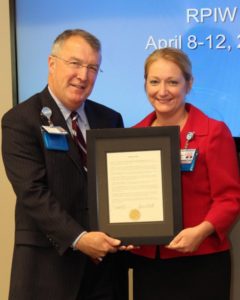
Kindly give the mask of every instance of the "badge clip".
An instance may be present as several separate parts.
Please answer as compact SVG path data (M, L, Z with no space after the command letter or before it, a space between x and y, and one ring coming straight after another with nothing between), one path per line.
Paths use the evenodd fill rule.
M54 126L53 122L51 120L52 113L51 109L47 107L43 107L41 111L41 116L44 116L48 121L49 126L41 125L41 130L45 147L49 150L68 151L69 147L68 144L67 137L66 137L68 133L65 129L59 126Z
M189 143L194 137L195 136L195 132L188 132L186 136L186 141L184 149L181 149L181 171L193 171L194 169L198 153L197 149L188 149Z
M194 138L195 134L195 132L188 132L186 136L186 140L185 147L183 148L187 149L190 141Z

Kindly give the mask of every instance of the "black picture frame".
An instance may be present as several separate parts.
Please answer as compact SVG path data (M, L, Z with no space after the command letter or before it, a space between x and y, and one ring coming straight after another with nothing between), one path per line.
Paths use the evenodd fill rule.
M89 202L90 224L91 230L99 230L121 240L123 244L132 244L136 245L149 244L167 244L182 228L182 212L181 189L179 127L177 126L168 126L164 127L132 128L96 129L87 130L88 175L88 196ZM115 223L110 222L108 183L107 164L107 153L121 153L135 151L155 151L156 149L161 155L162 185L163 216L163 220L159 221L139 222L123 222Z

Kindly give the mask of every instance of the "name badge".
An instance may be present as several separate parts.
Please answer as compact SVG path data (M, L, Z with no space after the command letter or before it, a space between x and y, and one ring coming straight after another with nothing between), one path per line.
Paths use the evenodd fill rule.
M195 166L196 161L198 153L197 149L181 149L181 171L193 171Z
M46 148L46 149L50 150L67 151L69 150L69 144L68 146L67 136L68 132L63 128L59 126L42 126L42 132L44 144Z
M69 133L63 128L59 126L44 126L43 124L42 129L50 134L66 135Z

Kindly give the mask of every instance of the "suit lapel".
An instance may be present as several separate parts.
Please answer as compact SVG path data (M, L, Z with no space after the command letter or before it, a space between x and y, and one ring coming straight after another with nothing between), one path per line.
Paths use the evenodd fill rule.
M65 129L68 133L67 138L69 146L69 149L67 153L81 172L81 173L85 173L84 169L83 168L78 150L73 140L70 132L66 122L59 108L54 100L51 96L49 92L47 87L46 87L41 94L41 99L42 107L46 106L50 108L52 111L52 115L51 119L54 125L56 126L60 126Z
M92 108L91 106L91 102L88 100L86 100L85 103L85 111L88 121L90 128L94 129L95 128L101 128L101 122L100 118L96 116L96 114Z

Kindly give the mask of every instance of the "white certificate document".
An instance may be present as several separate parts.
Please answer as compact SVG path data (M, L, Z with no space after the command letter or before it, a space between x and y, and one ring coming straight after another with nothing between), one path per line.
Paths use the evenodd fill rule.
M139 151L107 153L107 166L108 188L109 210L109 222L112 223L139 222L163 221L163 204L162 183L161 150L152 150L150 151Z

